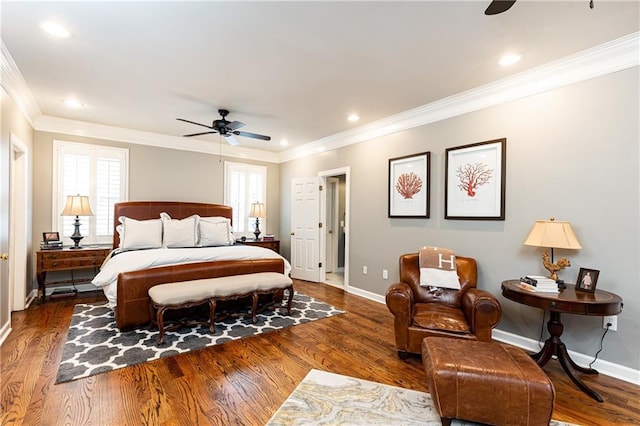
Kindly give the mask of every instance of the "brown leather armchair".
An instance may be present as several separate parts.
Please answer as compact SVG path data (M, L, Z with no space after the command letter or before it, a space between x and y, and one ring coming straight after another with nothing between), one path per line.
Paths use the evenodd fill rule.
M448 337L482 341L491 341L493 328L500 322L501 308L497 298L485 291L477 289L477 265L475 259L466 257L456 256L456 267L461 286L461 290L440 289L436 292L430 292L428 288L420 286L419 253L401 255L399 263L400 282L391 285L386 294L386 305L394 316L394 322L396 346L400 358L405 359L408 353L420 354L422 341L425 337L432 336Z

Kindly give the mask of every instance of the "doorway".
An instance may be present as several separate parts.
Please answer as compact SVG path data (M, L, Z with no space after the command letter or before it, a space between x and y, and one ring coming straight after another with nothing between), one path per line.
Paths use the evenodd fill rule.
M320 237L320 249L324 259L321 269L320 281L333 286L344 289L348 288L348 228L349 222L348 218L349 182L349 168L328 170L319 173L322 187L327 189L321 192L320 203L321 221L324 225Z
M15 135L11 133L10 138L11 149L10 155L9 232L9 296L11 311L24 310L27 302L27 262L28 246L27 242L28 234L27 218L28 210L27 205L28 183L28 150L25 144Z

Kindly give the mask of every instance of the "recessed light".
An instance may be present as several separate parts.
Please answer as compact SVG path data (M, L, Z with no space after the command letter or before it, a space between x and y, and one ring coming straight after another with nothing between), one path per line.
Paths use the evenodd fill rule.
M352 114L347 117L348 121L355 122L359 120L361 118L356 114Z
M286 139L282 139L280 142L280 145L283 146L287 146L289 143Z
M75 99L66 99L62 101L67 107L72 108L80 108L84 107L84 104L79 101Z
M50 21L45 21L40 23L40 27L45 31L51 35L62 38L67 38L71 37L71 32L61 25L57 23Z
M518 62L523 58L523 54L507 54L502 57L498 62L499 64L503 66L507 66L512 65Z

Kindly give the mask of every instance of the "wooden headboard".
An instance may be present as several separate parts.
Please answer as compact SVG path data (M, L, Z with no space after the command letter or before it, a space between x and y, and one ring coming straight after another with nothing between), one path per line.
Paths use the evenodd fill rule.
M226 217L232 220L232 208L227 205L184 202L158 201L133 201L127 202L116 203L114 207L114 219L113 248L119 247L119 235L115 228L120 224L118 217L125 216L137 220L160 219L160 212L165 212L175 219L182 219L195 214L205 217L218 216Z

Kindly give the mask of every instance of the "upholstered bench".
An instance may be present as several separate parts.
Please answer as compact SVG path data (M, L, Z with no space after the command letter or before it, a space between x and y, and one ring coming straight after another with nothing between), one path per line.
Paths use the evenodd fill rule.
M548 425L553 411L555 396L555 390L550 380L532 358L521 349L494 342L484 342L438 337L426 337L422 344L422 358L431 397L444 425L449 425L453 418L494 425Z
M208 325L211 333L215 333L215 317L216 301L236 299L252 296L251 314L253 323L258 322L256 317L259 294L273 293L280 290L288 290L289 296L287 304L287 312L290 316L294 292L292 279L283 274L274 272L262 272L196 280L161 284L151 287L148 292L150 298L151 320L150 328L156 323L159 330L158 341L159 345L163 343L165 331L170 330L164 326L164 315L167 310L187 308L207 303L209 304L210 313L208 322L194 321L190 323Z

